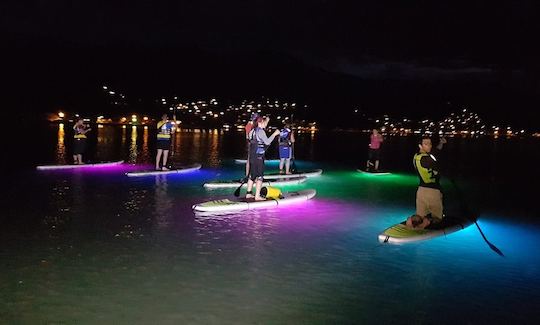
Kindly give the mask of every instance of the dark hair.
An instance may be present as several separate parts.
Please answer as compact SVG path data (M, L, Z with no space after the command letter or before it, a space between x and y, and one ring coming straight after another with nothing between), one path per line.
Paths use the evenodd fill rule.
M427 139L431 140L431 137L428 135L424 135L419 138L418 139L418 144L420 144L420 146L423 142L423 140L429 140Z

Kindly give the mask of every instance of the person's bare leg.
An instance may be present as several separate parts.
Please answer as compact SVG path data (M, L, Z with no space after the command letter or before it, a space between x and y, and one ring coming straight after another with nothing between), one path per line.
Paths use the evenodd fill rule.
M283 173L283 169L285 160L284 158L280 158L279 169L280 173Z
M291 174L290 169L290 159L286 159L285 162L286 174Z
M156 162L155 169L158 170L160 169L160 163L161 157L163 150L161 149L157 149Z
M78 159L78 164L84 164L82 160L82 154L79 154L77 155Z
M375 169L377 172L379 165L379 160L376 160L375 163Z
M251 194L253 186L254 183L252 179L249 179L247 183L247 189L246 198L252 198L254 197L252 193Z
M246 161L245 172L245 176L247 177L249 173L250 165L249 160Z
M73 155L73 162L74 164L78 164L78 159L77 155Z
M167 166L167 162L169 150L163 150L163 165L162 170L168 170L170 169L165 166Z
M258 201L262 201L266 199L264 197L263 199L260 195L261 190L262 186L262 179L257 179L256 184L255 200Z

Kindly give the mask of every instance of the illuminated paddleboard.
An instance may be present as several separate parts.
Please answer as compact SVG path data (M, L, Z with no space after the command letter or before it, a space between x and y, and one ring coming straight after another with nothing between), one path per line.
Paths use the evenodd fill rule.
M299 177L283 177L283 174L281 178L267 180L266 177L262 184L264 186L282 186L299 184L305 182L307 178L305 176ZM230 181L215 181L203 184L204 187L209 189L218 188L234 188L240 186L242 180L234 180ZM242 185L247 187L247 182Z
M187 166L179 167L169 170L161 171L163 170L149 170L145 171L129 172L125 174L129 177L135 177L154 176L159 175L178 174L187 173L198 170L202 167L201 164L195 164Z
M92 168L109 167L119 165L123 163L125 161L121 160L120 161L106 162L86 164L85 164L55 165L45 165L37 166L36 169L39 170L50 170L71 169L77 169Z
M274 159L266 160L265 158L265 163L279 163L280 160L278 159ZM244 163L244 164L248 161L245 159L235 159L235 163Z
M265 172L264 178L267 179L275 179L285 177L314 177L319 176L323 173L323 169L312 169L314 170L298 171L292 174L286 175L287 174L272 173L266 174Z
M450 234L466 228L472 224L473 222L465 218L445 217L442 221L436 224L432 224L424 229L413 229L409 228L405 225L405 221L390 227L383 231L378 237L379 243L397 244L401 244L426 240Z
M376 175L380 176L385 175L389 175L392 173L384 171L370 172L365 170L359 169L357 169L358 172L371 175Z
M283 192L283 199L274 199L262 201L255 201L252 199L241 198L236 200L225 199L221 200L215 200L193 205L192 208L195 212L224 212L246 210L268 208L274 208L280 206L303 202L313 198L316 194L316 190L312 189L289 192Z

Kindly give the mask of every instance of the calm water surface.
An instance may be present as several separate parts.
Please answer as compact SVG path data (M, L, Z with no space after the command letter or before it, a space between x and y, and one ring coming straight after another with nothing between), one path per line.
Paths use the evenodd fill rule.
M534 323L540 300L540 226L536 192L527 187L540 176L535 167L539 161L539 141L510 139L450 140L441 158L446 171L465 190L467 203L481 211L479 223L488 238L507 255L503 259L491 251L473 226L444 238L402 246L379 246L376 236L387 227L402 220L413 212L417 179L411 172L414 139L390 138L384 146L383 164L395 174L375 177L354 172L366 157L367 135L356 133L321 133L300 135L296 147L299 168L325 168L322 176L283 190L316 188L317 197L306 204L271 210L260 210L210 218L193 215L191 205L216 198L232 197L232 190L204 190L203 182L240 177L243 167L232 160L243 156L242 132L186 130L178 134L172 162L179 164L201 162L204 168L191 174L129 179L123 173L151 166L155 144L153 129L110 127L96 129L90 140L89 159L95 161L124 159L127 163L118 167L75 171L39 172L32 169L37 164L70 162L71 133L55 125L44 128L37 142L38 153L5 177L6 191L1 201L1 230L0 319L4 323L155 323L168 324L191 323L217 324L236 323L390 323L447 324ZM456 211L458 197L450 182L443 182L447 212Z

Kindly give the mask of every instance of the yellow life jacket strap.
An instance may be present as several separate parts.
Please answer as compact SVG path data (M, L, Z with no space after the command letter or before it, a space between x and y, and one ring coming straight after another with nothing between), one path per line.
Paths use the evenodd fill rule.
M76 139L85 139L88 137L84 134L75 134L74 137Z

